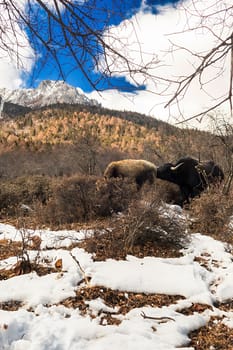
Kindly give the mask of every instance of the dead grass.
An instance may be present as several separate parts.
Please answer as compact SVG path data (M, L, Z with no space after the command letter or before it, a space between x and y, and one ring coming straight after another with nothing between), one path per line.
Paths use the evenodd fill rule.
M84 248L88 252L92 254L95 261L103 261L110 258L114 259L119 260L125 259L129 251L125 247L125 234L117 229L113 230L108 230L104 232L96 232L93 237L87 238L83 242L78 244L78 246ZM147 256L153 256L166 258L167 257L177 257L181 256L180 250L173 246L164 244L159 244L154 240L146 240L142 243L138 243L134 245L131 249L131 254L140 258Z
M224 318L212 317L211 318L207 325L195 331L190 333L189 336L191 339L189 346L191 346L196 350L211 350L209 349L218 350L233 350L233 329L228 327L222 322Z
M231 219L233 214L233 189L228 195L222 194L222 187L218 188L213 187L204 192L201 196L193 199L189 209L192 218L192 222L190 222L190 229L194 232L200 232L204 234L209 235L217 239L228 243L233 245L233 226L229 225Z
M0 242L0 260L6 259L12 256L17 256L21 250L22 248L22 243L6 239L1 239Z
M160 294L150 294L136 293L113 290L109 288L96 286L94 287L84 287L77 290L75 297L71 297L64 300L61 304L67 307L74 308L78 308L85 315L89 310L89 306L88 301L94 300L98 298L102 299L106 305L112 308L116 308L112 315L126 314L131 310L136 308L140 308L145 306L160 307L167 306L175 303L179 300L184 298L181 296L172 296ZM102 312L100 309L100 313Z

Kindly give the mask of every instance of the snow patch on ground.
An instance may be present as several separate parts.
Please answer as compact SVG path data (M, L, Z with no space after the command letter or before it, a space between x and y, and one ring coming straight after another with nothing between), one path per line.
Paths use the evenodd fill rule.
M101 262L93 261L92 256L80 248L74 248L70 251L65 248L75 241L85 239L92 231L56 231L44 230L32 231L28 230L28 234L41 236L43 249L40 253L40 263L53 266L58 259L62 259L62 271L39 277L35 272L0 281L0 302L11 301L21 301L24 305L16 311L6 311L0 310L0 350L94 350L119 350L123 348L130 350L173 350L178 347L189 349L188 345L189 341L188 333L206 324L211 316L224 314L226 323L229 327L233 327L233 312L224 312L214 307L216 301L227 301L233 297L233 269L232 256L226 249L225 244L214 239L200 234L192 234L189 245L183 251L183 256L175 259L168 259L152 257L146 257L142 259L130 256L124 261L116 261L111 259ZM67 308L57 304L65 298L74 297L79 290L84 272L90 279L90 286L102 286L126 292L145 293L157 293L182 296L177 303L159 308L150 306L132 310L124 315L115 315L118 309L107 306L101 298L88 301L88 306L92 314L82 315L78 309ZM0 239L21 240L20 231L10 225L0 224ZM201 313L196 312L188 316L178 311L189 307L195 302L213 306ZM101 325L100 319L103 312L109 312L122 322L118 325ZM0 261L0 269L9 268L16 263L16 258L9 258ZM157 321L152 317L171 317L164 324ZM153 318L142 318L142 312ZM29 256L33 258L37 253L32 251ZM180 211L176 215L183 215Z

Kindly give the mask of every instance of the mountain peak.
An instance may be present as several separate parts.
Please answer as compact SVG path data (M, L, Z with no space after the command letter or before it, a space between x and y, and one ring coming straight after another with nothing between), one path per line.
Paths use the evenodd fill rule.
M42 81L41 81L37 88L38 89L42 89L59 88L65 88L72 89L76 90L76 88L68 84L64 81L60 80L44 80Z
M44 80L39 84L37 88L33 89L23 89L9 90L4 88L0 89L0 96L3 98L4 102L9 102L20 105L26 107L34 108L38 108L55 104L79 104L96 105L100 105L96 100L90 99L83 93L79 89L72 86L63 81L48 80Z
M43 82L42 80L38 86L38 89L43 89L49 87L50 87L56 84L56 81L50 80L43 80ZM63 81L62 82L63 84Z

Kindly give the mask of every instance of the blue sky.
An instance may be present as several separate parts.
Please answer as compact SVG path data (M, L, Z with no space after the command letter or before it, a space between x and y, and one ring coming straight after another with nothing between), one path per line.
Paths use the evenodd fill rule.
M90 25L95 30L102 30L107 27L112 25L117 26L122 22L133 17L142 7L142 1L140 0L123 1L107 0L96 0L96 7L91 14L96 20L94 22L90 21ZM100 73L94 72L92 57L87 54L85 63L83 66L88 73L89 78L94 81L101 80L97 85L98 89L103 90L115 87L122 91L132 92L145 89L145 85L143 84L136 86L128 82L125 77L113 77L102 80ZM68 52L67 55L64 48L59 56L60 61L66 81L71 85L79 87L85 92L90 93L94 89L93 88L84 75L81 69L80 70ZM44 64L44 60L46 53L41 45L40 47L41 56L37 61L32 72L27 79L27 86L36 87L42 79L51 79L55 80L63 78L49 56ZM175 6L178 0L148 0L143 2L144 12L153 14L156 16L159 12L159 6L164 6L169 4ZM80 10L88 14L88 8L85 2L82 7L80 4ZM109 10L107 11L100 11L101 7ZM110 17L106 17L108 13L112 13ZM48 32L44 23L44 30ZM57 28L58 35L59 36L60 29ZM44 13L41 13L41 18L43 18ZM54 22L53 25L55 27Z

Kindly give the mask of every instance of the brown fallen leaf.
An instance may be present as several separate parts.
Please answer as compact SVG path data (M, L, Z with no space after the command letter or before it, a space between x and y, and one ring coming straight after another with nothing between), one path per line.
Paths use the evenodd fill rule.
M31 237L31 248L33 249L38 250L40 249L41 241L42 243L41 237L37 236L39 235L35 235Z
M56 269L57 269L61 270L62 268L62 259L58 259L55 263L55 265Z

